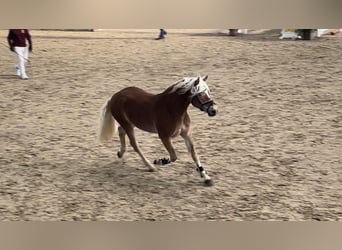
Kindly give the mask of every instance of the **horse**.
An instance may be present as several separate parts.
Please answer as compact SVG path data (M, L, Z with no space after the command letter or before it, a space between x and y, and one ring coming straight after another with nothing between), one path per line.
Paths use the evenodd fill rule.
M130 144L139 155L150 172L156 171L155 165L163 165L177 161L177 156L172 143L172 138L181 135L184 140L187 148L192 158L196 165L196 170L204 180L204 184L208 186L213 185L213 182L201 164L193 143L190 125L191 121L187 110L190 104L211 116L215 116L218 111L217 105L212 99L210 95L210 90L206 82L208 75L204 77L186 77L174 83L161 93L157 94L149 93L142 89L137 87L127 87L119 91L106 100L101 108L100 119L99 141L105 141L111 139L114 134L118 131L120 142L120 148L116 155L121 159L126 151L126 134L129 139ZM154 165L145 157L137 143L135 138L134 131L135 127L151 133L157 133L159 137L169 154L170 158L163 158L154 161Z

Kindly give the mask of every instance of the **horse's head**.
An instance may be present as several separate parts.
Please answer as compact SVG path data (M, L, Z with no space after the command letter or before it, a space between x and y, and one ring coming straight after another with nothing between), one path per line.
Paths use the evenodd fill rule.
M202 111L207 112L209 116L214 116L216 115L218 111L216 103L213 101L210 95L210 91L208 86L206 82L208 76L206 76L202 78L200 77L196 78L192 87L190 90L191 96L192 97L191 101L192 105L198 108Z

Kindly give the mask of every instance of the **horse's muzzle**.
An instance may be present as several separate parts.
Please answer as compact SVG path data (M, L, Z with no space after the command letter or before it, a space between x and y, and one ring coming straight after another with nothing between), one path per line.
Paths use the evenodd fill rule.
M209 106L207 110L208 115L210 116L214 116L216 115L218 111L217 106L216 104L213 104Z

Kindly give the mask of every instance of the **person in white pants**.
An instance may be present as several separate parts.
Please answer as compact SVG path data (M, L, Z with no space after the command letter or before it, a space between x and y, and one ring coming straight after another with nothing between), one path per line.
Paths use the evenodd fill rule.
M11 51L15 52L18 58L18 63L16 66L16 73L20 78L25 80L29 78L28 77L26 73L26 70L25 65L28 60L29 51L30 52L32 52L32 43L31 36L28 30L26 29L10 29L7 38L9 46ZM28 41L28 48L26 41Z

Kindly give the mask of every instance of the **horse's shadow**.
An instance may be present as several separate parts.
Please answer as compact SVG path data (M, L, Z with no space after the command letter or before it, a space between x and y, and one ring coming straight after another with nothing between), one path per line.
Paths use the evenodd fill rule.
M188 168L193 170L193 179L189 180L184 178L184 173L174 174L174 171L170 170L170 174L161 174L162 171L168 171L168 168L176 168L180 171L185 171L177 164L170 164L163 166L158 166L156 172L150 172L143 164L133 163L131 161L119 160L103 165L98 165L96 168L92 168L89 177L93 186L92 188L96 189L105 186L107 190L112 188L114 192L118 189L124 189L131 192L136 191L150 193L158 193L163 190L168 190L168 192L177 191L177 193L180 189L186 189L192 186L197 186L202 185L202 181L198 177L196 171L192 168Z

